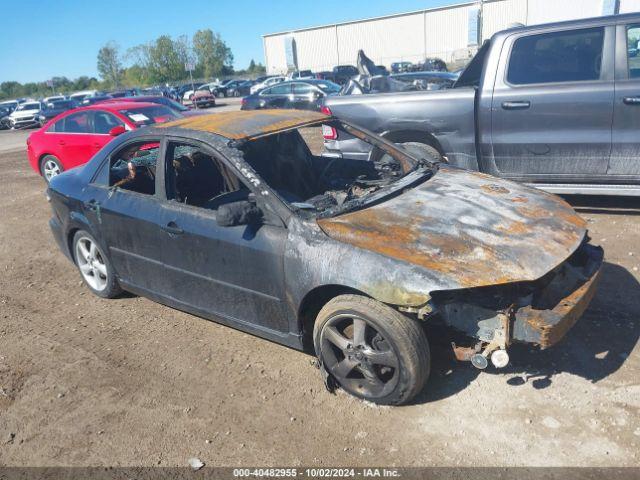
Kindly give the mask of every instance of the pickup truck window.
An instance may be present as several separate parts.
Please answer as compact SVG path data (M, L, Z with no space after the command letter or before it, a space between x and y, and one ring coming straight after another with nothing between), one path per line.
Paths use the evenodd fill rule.
M604 34L603 27L555 32L527 36L517 39L512 49L507 76L507 82L516 85L524 85L557 82L569 82L595 80L600 79Z
M634 25L627 28L627 44L628 60L629 78L640 78L640 54L639 50L640 46L640 25Z

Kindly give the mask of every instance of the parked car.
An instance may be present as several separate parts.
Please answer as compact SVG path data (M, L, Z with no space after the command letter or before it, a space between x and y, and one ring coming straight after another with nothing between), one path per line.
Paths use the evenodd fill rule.
M314 79L316 78L312 71L310 70L302 70L300 71L294 71L290 73L287 77L288 79L293 80L297 80Z
M4 108L8 110L10 114L12 112L19 106L19 102L16 100L10 100L8 101L0 102L0 107Z
M68 98L76 101L80 103L87 97L91 97L96 96L101 94L102 93L97 90L93 89L92 90L88 90L80 91L74 93L70 95L69 96Z
M312 79L313 80L288 81L282 82L251 95L244 97L242 101L241 110L271 109L275 108L316 110L320 110L320 102L325 96L337 94L340 90L340 86L329 81Z
M337 84L342 85L346 83L351 78L359 73L358 69L352 65L340 65L333 68L331 81Z
M414 65L411 71L437 72L447 72L448 70L446 63L442 59L438 58L427 58L423 63Z
M282 82L287 79L283 76L271 76L255 84L250 87L250 94L256 93L263 89Z
M362 76L355 77L342 87L340 95L368 94L378 93L401 92L425 90L439 90L453 87L458 78L457 74L446 72L411 72L402 74L380 75L370 77Z
M84 167L53 178L47 191L53 212L49 224L59 247L76 266L86 287L98 297L115 298L123 289L285 345L315 353L329 389L337 385L353 395L382 405L407 403L426 387L431 359L423 323L447 325L467 335L470 346L453 350L479 368L507 366L511 344L522 343L550 347L558 343L587 307L596 289L603 257L603 250L590 244L585 221L563 200L520 184L442 164L428 162L356 126L313 112L270 110L257 115L252 112L231 112L186 119L121 135L106 146ZM325 135L355 135L385 153L376 163L312 155L301 129L322 129Z
M26 102L19 105L8 117L9 125L11 129L30 127L38 125L38 117L42 108L42 104L38 101L34 101L30 102Z
M52 96L45 97L42 99L42 103L46 105L48 103L54 102L55 101L59 101L66 100L66 97L62 95L56 95Z
M214 107L216 104L215 96L209 91L209 89L201 87L197 89L192 97L192 102L195 108Z
M7 107L0 105L0 130L9 129L10 127L9 115L11 114L12 110L8 107Z
M182 115L187 116L198 113L168 97L160 96L136 96L126 98L125 101L132 102L153 103L163 105ZM99 103L115 103L122 102L122 99L109 99Z
M181 118L181 115L165 106L152 103L143 103L122 101L118 102L97 104L70 110L57 117L29 136L27 140L27 153L31 167L47 181L64 171L84 164L105 145L115 137L126 131L153 124Z
M84 97L84 98L81 103L81 105L86 106L105 101L113 98L115 98L109 95L96 95L94 96L90 96Z
M195 90L204 84L200 82L196 82L194 83L185 85L179 89L181 96L182 103L186 102L190 102Z
M244 80L242 81L237 81L231 82L226 85L226 95L232 97L240 97L245 96L250 94L250 89L254 84L254 82L250 80Z
M57 100L46 103L38 116L38 122L41 127L46 123L60 114L71 109L77 108L80 105L74 100Z
M413 67L413 62L403 61L401 62L395 62L391 63L391 72L394 73L403 73L412 71Z
M132 97L136 95L136 90L132 89L124 89L120 90L117 90L109 92L106 94L112 98L119 98Z
M640 31L640 14L628 14L543 25L513 28L497 33L482 47L451 89L406 93L326 97L323 102L331 114L383 134L389 141L422 146L425 158L445 157L450 164L524 182L552 192L593 194L640 195L640 72L631 62L615 61L628 55L627 39L636 38ZM326 149L349 158L368 158L372 148L353 138L346 137L328 141Z

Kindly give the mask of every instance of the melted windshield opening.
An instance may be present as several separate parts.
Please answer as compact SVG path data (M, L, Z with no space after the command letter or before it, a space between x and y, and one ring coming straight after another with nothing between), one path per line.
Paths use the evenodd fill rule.
M310 212L319 216L330 216L363 206L371 199L391 193L397 181L416 173L416 180L433 171L428 162L415 158L408 152L378 137L372 136L356 128L338 121L332 121L326 124L299 128L268 135L245 142L238 147L243 153L245 160L272 189L294 210ZM357 160L324 156L324 139L330 136L334 138L341 136L355 136L373 146L371 160Z

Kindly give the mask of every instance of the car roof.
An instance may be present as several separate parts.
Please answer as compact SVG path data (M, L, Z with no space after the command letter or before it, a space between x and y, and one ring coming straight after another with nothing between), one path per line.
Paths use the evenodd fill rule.
M124 109L130 108L153 107L158 107L158 104L149 102L113 101L103 101L95 104L84 106L77 108L72 111L89 110L94 110L101 109L111 111L118 111Z
M245 140L281 131L326 121L328 117L322 113L302 110L274 109L266 109L264 110L234 111L189 117L157 125L156 128L166 128L177 127L185 129L216 134L231 140Z

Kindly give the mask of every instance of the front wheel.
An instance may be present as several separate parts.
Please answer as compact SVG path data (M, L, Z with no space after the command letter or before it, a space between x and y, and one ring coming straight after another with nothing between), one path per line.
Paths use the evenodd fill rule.
M80 230L75 235L73 241L73 250L75 262L80 272L84 282L95 295L105 298L114 298L121 294L122 290L118 283L114 272L108 259L94 238L86 231Z
M314 326L314 344L316 353L322 365L344 390L357 397L380 404L402 404L408 402L423 389L429 376L430 366L430 352L426 335L417 321L407 317L388 306L367 297L356 295L341 295L328 302L319 313Z
M40 168L42 177L44 178L48 184L52 178L58 175L64 171L64 169L57 157L51 155L47 155L42 159Z

